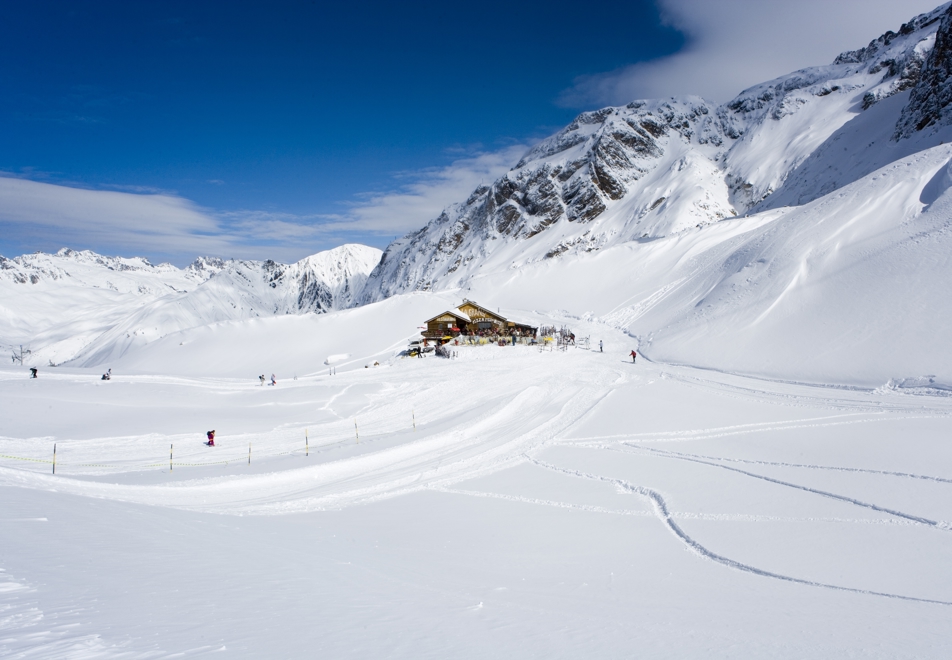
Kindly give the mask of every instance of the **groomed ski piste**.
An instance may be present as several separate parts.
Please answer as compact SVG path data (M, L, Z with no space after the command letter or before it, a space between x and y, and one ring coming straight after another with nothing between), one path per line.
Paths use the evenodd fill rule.
M569 324L595 348L461 346L455 359L398 356L424 312L460 302L454 294L416 294L330 315L263 319L214 325L175 335L119 362L108 382L93 368L41 368L37 380L10 366L0 370L4 431L0 443L0 558L0 654L7 658L186 657L222 652L238 657L831 657L942 657L952 644L944 631L952 609L952 458L948 436L952 397L929 380L874 388L785 382L628 357L634 339L597 321L505 310L528 321ZM274 371L279 384L261 386L256 376ZM216 429L216 448L204 447L204 430ZM334 371L322 361L336 354Z

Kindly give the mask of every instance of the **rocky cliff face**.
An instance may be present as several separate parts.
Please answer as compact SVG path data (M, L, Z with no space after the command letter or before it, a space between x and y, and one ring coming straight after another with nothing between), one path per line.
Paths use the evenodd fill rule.
M866 47L841 54L830 66L807 68L751 88L719 107L697 97L644 101L583 113L564 129L532 148L507 175L488 186L480 186L464 202L450 207L424 227L390 244L357 303L371 302L405 291L464 286L482 271L505 269L573 254L597 251L620 242L649 240L686 231L736 215L788 204L790 199L808 200L830 192L829 184L798 180L791 191L791 175L853 119L889 98L927 85L927 80L948 78L937 54L946 50L946 37L935 34L946 29L947 4L871 41ZM922 108L945 107L944 95L934 93Z
M379 261L382 251L364 245L349 244L313 255L293 264L283 264L268 260L263 262L234 260L223 262L206 284L190 293L190 297L202 298L208 307L219 307L226 301L228 306L244 309L249 316L260 316L277 314L319 313L350 307L363 288L369 274ZM181 300L169 300L169 304L180 304Z
M429 289L435 281L466 272L502 247L515 243L531 247L531 259L554 258L567 251L595 251L615 241L653 237L733 215L726 186L690 190L676 184L679 173L691 172L704 179L729 141L713 106L698 97L660 101L641 101L580 115L562 131L533 147L507 175L489 186L478 187L466 201L449 208L424 228L391 244L372 276L362 302L379 299L407 289Z
M952 102L952 5L943 14L934 41L934 45L921 69L920 74L914 84L908 104L904 109L896 128L896 139L907 138L914 133L932 127L952 124L952 111L949 107Z

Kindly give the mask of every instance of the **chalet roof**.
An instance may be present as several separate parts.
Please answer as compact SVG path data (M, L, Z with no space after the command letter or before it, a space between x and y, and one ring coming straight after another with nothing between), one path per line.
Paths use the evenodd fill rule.
M450 315L467 322L471 322L469 316L457 309L449 310L440 313L424 322L429 323L436 320L438 318L446 315Z
M465 305L470 305L484 312L489 316L499 319L503 321L509 321L507 319L497 312L493 312L489 309L473 301L466 299L464 299L463 303L459 306L460 308ZM459 311L459 308L456 309Z

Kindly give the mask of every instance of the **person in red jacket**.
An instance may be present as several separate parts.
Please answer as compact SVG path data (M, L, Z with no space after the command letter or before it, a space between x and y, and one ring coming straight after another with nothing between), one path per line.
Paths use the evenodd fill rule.
M215 445L214 441L215 435L215 430L211 430L206 433L208 440L206 444L210 447L214 447Z
M630 354L630 355L634 364L636 361L637 354L635 350L632 350Z

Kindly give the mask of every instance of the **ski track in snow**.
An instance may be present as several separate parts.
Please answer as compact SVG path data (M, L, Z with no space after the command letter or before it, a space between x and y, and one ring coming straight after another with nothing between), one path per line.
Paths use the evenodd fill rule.
M683 458L687 460L697 460L718 461L790 468L860 473L914 479L952 484L952 479L934 476L892 471L863 468L791 463L712 456L685 453L646 447L633 443L624 443L625 445L639 449L673 457ZM614 448L606 445L605 448ZM708 463L715 466L715 463Z
M808 492L891 515L925 525L940 529L949 530L950 526L946 522L936 521L884 507L845 496L781 480L713 462L687 456L670 453L639 446L637 449L655 453L669 458L697 463L735 472L749 477Z
M620 444L634 439L642 441L663 442L678 442L710 439L771 431L780 431L830 427L872 422L881 420L865 418L847 421L824 422L839 416L826 417L794 421L770 422L705 429L666 432L663 431L633 434L629 433L621 434L573 438L567 438L562 442L583 446L587 444L606 446L605 440L617 439ZM929 419L937 416L905 416L901 419ZM852 413L844 416L859 415L864 413ZM897 416L889 419L899 419Z
M618 487L646 498L652 505L655 514L678 539L690 550L699 556L730 568L760 576L808 586L859 594L914 602L952 606L952 602L856 588L819 582L776 573L745 564L713 552L688 535L675 521L668 509L667 503L661 494L653 489L632 484L627 481L571 469L564 468L526 456L530 462L542 468L578 478L606 482ZM903 516L912 520L916 519Z
M821 523L908 526L921 524L907 519L888 519L817 517L789 517L746 514L714 514L683 512L670 512L672 519L685 520L704 520L708 521L808 523ZM431 486L430 490L451 494L493 499L586 512L639 517L653 517L657 515L652 511L629 509L615 509L594 505L577 504L568 502L485 491L468 490L441 486Z
M555 380L537 386L531 377L510 378L509 394L490 399L491 409L472 423L468 420L419 439L352 457L285 471L225 478L206 478L155 485L131 485L74 479L64 474L51 475L0 466L0 482L123 501L233 514L287 513L334 508L412 493L434 484L449 484L497 471L522 461L523 452L535 445L556 437L607 395L606 379L616 380L616 372L592 371L579 380ZM235 456L226 460L195 462L201 466L246 461L247 440L239 437L233 441ZM451 419L466 404L465 399L441 411L441 420ZM190 456L208 456L205 452L196 450L176 455L176 465L189 465ZM349 441L336 440L316 445L312 453L326 452ZM71 463L60 458L58 466L75 467L85 466L120 467L101 463ZM147 469L169 464L158 459L155 463L135 465L136 469ZM365 446L385 437L364 436L361 441ZM271 450L263 453L268 457L290 454ZM353 434L352 417L343 420ZM297 441L294 454L304 453Z

